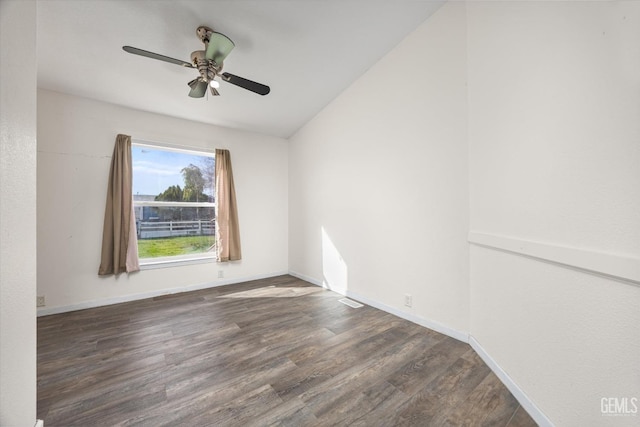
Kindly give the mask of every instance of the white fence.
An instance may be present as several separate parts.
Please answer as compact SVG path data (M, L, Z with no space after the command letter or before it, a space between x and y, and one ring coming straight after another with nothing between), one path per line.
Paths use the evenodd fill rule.
M193 221L176 221L154 222L137 222L137 228L138 238L143 239L169 237L188 236L203 235L210 236L215 234L215 222L206 220L197 220Z

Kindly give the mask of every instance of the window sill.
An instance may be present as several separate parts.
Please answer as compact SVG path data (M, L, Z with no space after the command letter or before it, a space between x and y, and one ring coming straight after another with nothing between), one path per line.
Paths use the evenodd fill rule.
M140 260L140 271L156 269L175 267L192 265L208 263L215 263L216 261L214 256L203 256L203 257L184 259L176 259L146 260Z

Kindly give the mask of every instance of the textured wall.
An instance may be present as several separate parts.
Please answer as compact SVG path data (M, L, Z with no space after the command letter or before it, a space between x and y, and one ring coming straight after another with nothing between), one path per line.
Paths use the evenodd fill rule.
M637 417L602 417L601 398L640 398L640 283L640 125L640 57L637 50L640 37L640 2L474 2L468 4L468 46L471 239L488 246L471 246L471 334L553 423L564 426L607 425L637 425Z
M35 60L36 36L34 31L24 31L35 27L36 19L36 5L34 1L21 1L1 0L0 5L0 284L0 426L33 426L36 418L36 322L35 318L36 272L36 81Z

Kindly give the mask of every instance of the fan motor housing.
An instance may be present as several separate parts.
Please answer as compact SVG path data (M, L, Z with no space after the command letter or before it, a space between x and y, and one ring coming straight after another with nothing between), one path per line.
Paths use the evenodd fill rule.
M214 79L217 74L219 74L222 69L222 64L216 68L216 65L205 57L205 51L200 50L192 52L191 57L192 63L196 66L202 77L205 81L209 81Z

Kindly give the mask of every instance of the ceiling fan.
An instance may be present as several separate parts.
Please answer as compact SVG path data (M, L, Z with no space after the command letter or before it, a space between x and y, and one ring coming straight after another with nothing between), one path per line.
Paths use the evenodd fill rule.
M205 44L205 49L191 52L191 62L184 61L133 47L124 45L122 49L129 53L163 61L189 68L196 68L201 75L188 83L190 89L189 97L200 98L204 96L209 86L212 95L216 96L220 95L217 89L220 83L216 80L216 76L222 80L261 95L267 95L270 91L269 86L226 72L222 72L224 60L234 47L234 43L228 37L205 26L199 26L196 31L197 36Z

